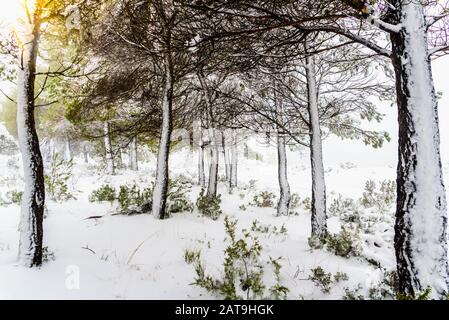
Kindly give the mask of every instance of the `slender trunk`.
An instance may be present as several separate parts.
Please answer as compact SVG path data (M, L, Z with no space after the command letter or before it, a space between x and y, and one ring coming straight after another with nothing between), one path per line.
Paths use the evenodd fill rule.
M167 52L165 60L165 82L163 94L162 109L162 115L161 136L159 146L157 161L156 178L153 192L152 207L152 212L156 219L166 219L166 206L168 190L169 174L168 170L169 152L172 130L172 114L173 92L174 81L173 76L173 68L171 54Z
M138 171L138 150L137 137L133 137L129 147L129 157L130 163L129 165L132 171Z
M205 100L209 113L209 126L208 133L209 131L210 149L210 158L208 183L207 192L207 196L210 198L215 198L217 195L218 169L219 163L219 152L216 133L214 127L212 109L212 102L205 78L203 74L199 73L198 77L204 92Z
M204 147L205 149L203 138L203 130L201 124L199 128L200 136L200 142L199 140L200 145L198 151L198 183L201 188L204 188L206 184L204 164Z
M85 164L88 164L89 162L89 156L87 148L87 146L85 143L83 146L83 152L84 160Z
M279 201L277 207L277 215L279 216L284 215L288 215L289 208L291 196L290 192L290 188L288 180L287 165L287 160L285 142L285 137L281 134L278 133L277 141L278 161L278 176L280 191L280 196Z
M208 198L215 198L217 195L218 170L219 160L219 156L218 158L219 152L218 147L216 141L215 129L210 127L209 132L211 142L210 145L210 151L211 159L209 167L209 176L207 194Z
M69 161L73 159L73 156L71 143L69 138L67 137L65 137L65 160Z
M244 144L244 150L243 154L246 159L250 158L249 157L249 148L246 142Z
M236 131L234 128L232 132L231 154L231 158L230 179L230 188L238 187L237 186L238 159L237 148L237 136Z
M308 96L309 121L310 129L310 149L312 180L312 213L311 217L312 233L313 237L323 238L327 233L326 195L325 181L323 160L322 147L322 139L321 135L319 114L318 97L315 70L315 62L313 56L306 56L306 69Z
M431 63L428 56L425 20L422 5L417 2L398 2L399 9L397 18L404 28L398 33L391 36L393 47L393 62L396 78L399 130L399 160L397 170L397 205L395 231L395 247L400 290L404 294L415 295L429 287L432 288L432 298L445 298L448 292L449 274L447 251L447 207L440 153L440 137L438 121L438 108L431 69Z
M224 132L221 133L222 137L222 147L223 159L225 166L225 175L226 181L230 186L231 174L231 169L230 156L228 150L228 146L226 142L226 137Z
M115 175L116 172L115 169L114 157L112 143L110 133L110 125L109 121L105 121L107 122L104 122L104 138L106 157L106 165L107 173L111 175Z
M20 227L19 260L22 265L29 267L41 266L42 262L43 219L45 200L44 171L42 155L40 150L38 136L36 131L34 111L35 107L34 100L35 77L36 65L40 32L40 22L41 8L38 4L32 17L34 23L26 25L26 34L23 42L18 71L17 94L17 121L20 151L21 151L22 157L25 181L25 187L22 201Z

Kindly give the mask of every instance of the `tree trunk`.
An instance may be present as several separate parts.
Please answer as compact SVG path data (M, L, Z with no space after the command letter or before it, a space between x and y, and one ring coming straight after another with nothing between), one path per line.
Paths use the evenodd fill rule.
M225 178L228 185L230 185L231 175L231 168L230 157L228 149L228 145L226 142L226 137L224 132L221 133L222 139L222 147L223 159L225 166Z
M422 5L418 2L397 2L399 8L397 18L403 27L399 33L391 35L393 47L393 62L396 78L399 130L399 160L397 170L397 205L395 231L395 247L400 290L404 294L415 295L429 287L432 288L432 298L444 298L448 293L449 273L447 251L447 207L440 153L440 138L438 120L438 108L431 69L431 63L428 56L425 20Z
M129 157L130 163L129 165L132 171L138 171L138 150L137 137L133 137L129 147Z
M322 147L322 142L320 125L318 99L318 95L315 71L315 62L313 56L306 56L306 69L308 96L309 121L310 129L310 149L312 180L312 213L311 218L312 232L312 236L322 239L327 233L326 195L325 181L323 160Z
M289 208L291 196L290 192L290 188L288 180L287 165L287 161L285 141L285 137L281 134L278 133L277 141L278 161L278 178L280 190L280 196L279 201L277 207L277 215L279 216L284 215L288 215Z
M218 171L219 157L219 151L218 147L217 138L214 126L212 108L212 102L205 78L203 74L198 73L198 78L204 92L205 100L208 109L209 115L209 127L208 131L209 135L210 147L210 157L209 172L207 192L207 196L210 198L215 198L217 195Z
M232 132L231 154L231 158L230 179L230 188L238 187L237 186L238 159L237 148L237 134L235 129L233 129Z
M67 161L69 161L73 160L73 155L71 143L69 138L67 137L65 137L65 160Z
M90 163L89 162L89 154L87 149L87 145L85 144L83 144L83 153L85 165L86 164Z
M207 194L208 198L215 198L217 195L218 172L219 156L219 152L218 147L216 141L215 129L210 127L209 132L211 142L210 145L211 159L209 167L209 176Z
M112 143L110 133L110 125L109 121L105 121L107 122L104 122L104 138L106 157L106 165L107 173L111 175L115 175L116 172L115 169L114 157Z
M45 199L44 170L37 132L36 132L34 111L35 107L34 98L35 78L36 64L40 32L40 23L41 9L40 5L36 5L35 11L32 15L33 25L28 24L25 28L26 29L19 62L17 88L17 120L19 143L23 163L25 186L22 202L20 226L19 260L20 264L29 267L41 266L42 262L43 222Z
M169 174L168 170L169 154L173 122L172 115L173 91L173 86L174 84L172 59L169 52L166 54L165 69L165 82L163 94L162 109L162 115L161 136L159 146L157 161L156 178L153 192L152 207L152 214L158 219L162 219L166 218L166 206L168 190Z
M204 160L204 147L205 149L203 138L203 129L201 125L199 127L200 138L199 136L199 143L200 145L198 151L198 183L201 188L203 188L206 186L205 175L205 170L204 165L205 167Z

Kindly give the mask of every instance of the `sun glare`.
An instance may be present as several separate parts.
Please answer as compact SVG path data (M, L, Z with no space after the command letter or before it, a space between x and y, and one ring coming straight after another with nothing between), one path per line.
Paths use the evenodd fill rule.
M25 12L24 7L24 3L26 0L0 0L0 25L2 29L9 28L14 28L17 24L19 19L23 17ZM29 5L35 1L28 0Z

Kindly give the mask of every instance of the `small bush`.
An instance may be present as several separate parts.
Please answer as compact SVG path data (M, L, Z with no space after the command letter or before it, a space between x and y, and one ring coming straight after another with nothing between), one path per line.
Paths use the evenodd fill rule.
M411 295L397 294L397 300L429 300L432 289L433 288L429 287L427 288L421 292L419 292L415 295Z
M312 209L311 199L310 197L306 197L302 202L303 209L306 211L310 212Z
M250 204L253 206L260 207L273 207L274 203L273 200L275 199L275 195L272 192L264 191L254 195L253 200L254 201Z
M134 184L135 185L129 186L124 185L120 186L120 190L117 199L121 211L128 211L130 207L137 206L141 206L148 202L152 200L152 188L146 188L141 190L138 185Z
M291 195L289 209L292 210L299 208L301 204L301 200L300 196L296 193L294 193Z
M361 253L360 239L358 230L351 232L345 226L341 226L341 231L337 234L332 234L328 233L325 237L321 238L312 236L308 240L309 246L313 249L321 249L325 248L330 252L338 256L348 258L352 256L359 256Z
M11 200L11 203L19 205L21 205L24 192L22 191L12 190L14 191L10 191L6 193L7 198Z
M362 205L366 208L370 208L375 207L378 211L383 212L388 211L396 199L396 183L391 180L385 180L380 183L380 187L378 189L375 181L370 180L365 183L365 190L360 201Z
M352 290L351 290L348 288L344 288L345 294L342 299L345 300L365 300L365 297L360 293L361 287L361 285L358 286L358 287Z
M216 196L218 197L211 198L206 195L205 196L205 191L203 188L200 193L196 202L196 205L198 209L201 214L210 218L214 220L217 220L222 213L223 213L220 207L221 201L221 195Z
M168 204L167 206L169 213L189 212L193 211L194 207L193 203L188 199L187 194L190 190L192 186L191 180L181 175L177 179L169 181Z
M42 249L42 258L43 262L55 261L55 256L54 252L50 251L48 247L46 246L45 245Z
M309 280L311 280L316 285L322 289L320 290L324 293L329 293L332 289L331 285L333 284L332 275L330 272L325 272L325 271L322 267L318 266L318 267L311 269L311 275L309 276Z
M184 255L184 261L189 264L191 264L199 260L201 255L201 252L199 251L185 250Z
M356 256L360 255L360 239L357 231L351 233L346 227L342 226L341 231L337 234L328 234L325 240L326 248L331 252L338 256L348 258L352 256Z
M282 235L286 235L288 230L287 229L284 224L281 227L273 226L269 224L265 225L260 223L257 219L252 222L251 230L252 232L256 232L264 234L272 235L277 236Z
M315 283L320 288L323 293L330 293L331 289L332 289L333 285L339 282L348 280L347 274L342 272L337 272L334 276L331 272L326 272L320 265L318 267L311 269L311 274L308 279Z
M57 152L53 153L49 169L47 174L45 174L45 180L46 190L51 200L56 201L65 201L76 198L69 192L68 182L72 176L73 162L72 160L65 161Z
M89 197L89 201L92 202L111 202L115 201L116 197L116 189L108 184L104 185L98 189L93 191Z
M277 299L285 298L290 290L281 284L281 269L280 258L276 259L272 259L264 264L261 258L262 247L257 238L253 236L247 231L243 231L242 239L237 237L237 221L226 216L225 221L226 240L229 244L225 250L225 255L223 261L223 274L221 278L215 278L206 274L204 264L201 260L200 255L189 253L186 261L194 261L196 276L194 284L206 290L211 293L216 294L227 300L261 299L268 295L268 298ZM275 279L275 283L267 289L268 286L263 282L264 266L272 266Z

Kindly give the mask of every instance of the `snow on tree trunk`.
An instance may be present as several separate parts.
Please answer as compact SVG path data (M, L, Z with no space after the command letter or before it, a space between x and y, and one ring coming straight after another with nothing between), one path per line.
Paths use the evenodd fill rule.
M402 26L400 33L390 35L393 46L393 64L395 68L396 76L399 130L399 160L397 170L397 205L395 231L395 247L400 288L402 293L415 295L431 286L433 298L445 298L448 292L449 273L447 251L447 207L440 153L440 137L438 121L438 108L431 69L431 64L428 54L425 21L422 4L411 1L399 3L400 7L397 18Z
M89 162L89 154L87 148L87 144L83 144L83 152L84 160L85 164L88 164Z
M111 175L115 175L115 168L114 157L111 138L110 133L110 124L107 120L105 123L104 121L104 138L106 157L106 165L107 173Z
M201 124L199 127L199 131L200 137L199 135L199 140L198 159L198 183L201 188L204 188L206 185L204 162L204 147L205 149L203 138L203 130Z
M230 155L228 149L228 145L226 142L226 137L225 132L223 132L221 133L222 137L222 147L223 159L225 166L225 174L226 180L230 185L231 175L231 166Z
M65 160L69 161L73 159L73 156L71 143L69 138L67 137L65 137Z
M138 171L138 150L137 137L133 137L129 147L129 157L130 163L129 165L132 171Z
M327 233L326 195L325 181L323 160L322 147L322 142L320 125L318 101L318 95L315 70L315 62L313 56L306 56L306 71L308 95L308 103L310 130L310 149L312 180L312 213L311 218L312 232L312 236L320 238L324 237Z
M19 263L28 267L40 266L42 262L43 221L45 198L44 173L43 161L39 145L38 137L36 132L34 111L35 107L34 100L35 77L36 65L40 32L40 23L41 7L37 5L32 16L33 23L28 23L28 20L25 21L25 33L21 50L18 72L17 87L17 121L19 144L23 163L25 186L22 201L20 224Z
M219 152L216 140L215 128L209 128L210 141L210 151L211 159L209 167L209 178L208 182L207 195L209 198L213 198L217 196L218 171L219 159Z
M172 130L172 120L173 87L174 83L171 57L166 57L165 76L165 83L163 92L162 111L162 117L161 134L157 159L156 178L153 192L152 205L152 213L156 219L166 219L166 206L168 190L169 174L168 170L169 152Z
M230 188L238 187L237 186L238 159L237 148L237 134L235 129L233 129L232 132L231 153L231 157L230 178Z
M277 141L278 163L278 178L280 190L280 196L277 207L277 215L279 216L284 215L288 215L290 201L291 197L290 192L290 187L288 181L287 164L287 160L285 142L285 138L282 134L278 134Z

